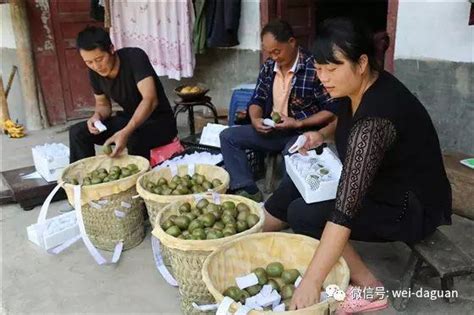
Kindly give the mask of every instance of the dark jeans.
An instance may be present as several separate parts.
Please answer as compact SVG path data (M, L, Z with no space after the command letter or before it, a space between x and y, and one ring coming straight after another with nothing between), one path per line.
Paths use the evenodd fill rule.
M75 124L71 127L69 132L70 150L70 162L72 163L78 160L95 155L94 144L101 145L116 132L124 128L130 119L121 115L116 115L102 122L107 128L107 130L95 136L89 132L86 121ZM150 159L150 150L157 147L170 143L177 135L176 125L172 123L164 124L160 121L149 119L133 132L128 141L127 147L129 155L138 155Z
M257 132L252 125L242 125L228 128L221 132L220 137L221 149L224 160L225 167L230 175L230 189L233 190L254 184L253 176L249 165L245 151L247 149L252 149L257 151L270 152L281 152L285 153L290 146L294 143L299 135L297 131L293 130L287 131L280 131L274 130L267 134L262 134Z
M410 244L417 242L434 231L423 229L423 210L420 202L412 192L408 192L406 204L394 205L368 198L363 199L361 208L352 221L350 240L374 242L401 241ZM295 233L309 236L320 239L323 231L331 212L335 211L335 200L331 200L309 204L306 203L288 175L285 175L280 185L265 203L265 209L274 217L288 224Z

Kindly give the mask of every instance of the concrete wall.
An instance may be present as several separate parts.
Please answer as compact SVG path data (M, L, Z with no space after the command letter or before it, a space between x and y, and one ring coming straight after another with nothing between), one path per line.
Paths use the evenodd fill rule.
M16 53L16 46L11 21L9 4L0 4L0 73L2 76L5 89L13 66L18 64ZM17 73L12 84L7 101L11 118L18 121L23 124L25 123L25 115L23 105L23 101L20 82L18 73Z
M474 155L474 87L474 26L468 26L468 20L470 5L469 1L461 0L439 1L417 1L401 0L399 4L395 48L395 73L398 78L407 85L410 90L415 93L430 113L438 132L442 148L446 150L455 150Z
M213 49L208 49L205 54L196 56L196 65L194 75L192 78L183 79L179 81L162 77L160 78L171 101L176 97L173 89L178 86L184 84L203 83L211 89L209 93L215 105L222 108L228 108L232 93L232 88L242 83L254 83L257 79L260 61L260 0L243 0L242 5L239 32L239 39L240 45L231 48Z

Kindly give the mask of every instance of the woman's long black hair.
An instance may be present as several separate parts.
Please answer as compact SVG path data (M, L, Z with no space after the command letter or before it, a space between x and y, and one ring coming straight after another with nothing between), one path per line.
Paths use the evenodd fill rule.
M368 58L370 69L374 71L380 71L380 66L377 62L375 56L375 47L373 37L367 26L361 21L342 17L340 18L331 18L322 22L316 33L316 36L312 51L318 64L329 64L327 63L341 64L342 62L335 57L335 52L339 51L349 60L354 63L358 62L361 55L366 54Z

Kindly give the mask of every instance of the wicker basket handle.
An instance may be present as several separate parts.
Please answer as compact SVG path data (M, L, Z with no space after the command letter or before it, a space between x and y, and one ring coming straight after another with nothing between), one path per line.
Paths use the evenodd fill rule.
M177 287L178 285L177 281L174 278L165 265L161 254L161 244L158 238L152 235L151 238L151 243L154 257L156 266L158 270L168 284Z
M95 247L90 240L86 232L82 215L81 194L81 185L75 185L73 189L74 195L74 206L76 210L76 215L79 228L83 241L90 254L99 265L109 264L113 264L117 263L123 250L123 242L119 241L116 245L111 261L109 262L105 259Z

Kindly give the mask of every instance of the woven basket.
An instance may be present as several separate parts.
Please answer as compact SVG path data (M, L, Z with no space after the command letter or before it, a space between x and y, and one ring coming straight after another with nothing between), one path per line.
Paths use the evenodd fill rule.
M110 169L113 165L123 167L131 163L137 164L140 172L119 180L95 185L81 187L81 197L82 211L86 232L94 246L102 250L113 251L120 240L124 242L124 250L129 249L141 243L145 236L144 225L144 208L143 201L139 198L131 198L137 194L135 185L138 178L149 169L149 162L144 157L125 155L113 159L102 155L83 159L72 164L64 170L59 181L65 190L70 203L74 205L73 185L65 183L67 178L72 177L81 179L88 173L98 168Z
M287 233L259 233L239 238L222 246L207 257L204 263L202 271L202 278L208 289L218 303L224 299L222 292L230 286L235 286L235 278L250 273L254 268L264 267L271 262L278 261L284 265L285 269L294 268L299 270L302 275L311 261L319 241L306 236ZM344 292L349 284L350 272L344 259L340 258L323 283L323 288L332 283L338 285ZM325 301L297 311L287 311L286 314L311 315L328 314L333 312L337 307L337 302L332 297ZM253 310L247 314L253 315L266 314L277 314L270 311L259 311ZM232 303L230 313L236 312L238 307L236 303Z
M173 195L160 195L152 193L145 189L143 183L148 180L155 182L162 177L169 181L171 180L172 176L171 170L167 167L156 171L153 170L143 175L138 179L136 187L139 194L145 202L152 227L155 228L155 219L158 212L166 206L171 203L182 200L193 195L181 195L177 196ZM219 179L223 184L213 189L213 191L222 194L226 192L229 186L230 176L223 168L211 165L197 164L199 165L195 165L195 173L203 175L210 179ZM179 165L177 171L178 176L183 176L188 174L188 165Z
M208 291L205 284L202 280L201 269L206 257L220 246L241 236L256 233L262 231L264 219L264 215L262 207L257 203L249 199L243 197L231 195L220 195L221 202L228 201L232 201L235 203L244 203L249 206L251 213L257 214L260 218L259 222L251 228L235 235L213 240L182 240L168 235L160 226L169 216L178 214L178 209L183 203L188 202L192 205L195 205L195 200L192 196L171 204L158 213L155 226L153 233L167 250L174 275L179 285L179 289L182 299L181 307L185 314L199 314L191 305L192 301L198 304L206 304L214 302L214 298ZM212 197L204 196L211 202L213 202Z

